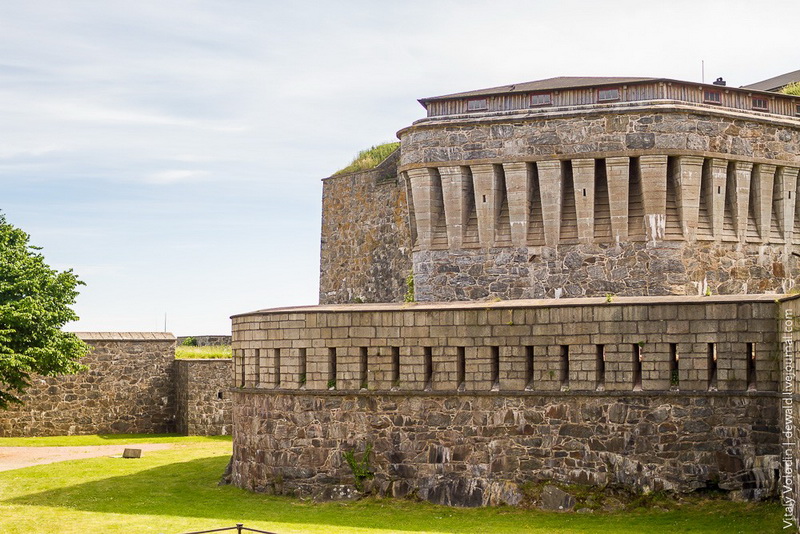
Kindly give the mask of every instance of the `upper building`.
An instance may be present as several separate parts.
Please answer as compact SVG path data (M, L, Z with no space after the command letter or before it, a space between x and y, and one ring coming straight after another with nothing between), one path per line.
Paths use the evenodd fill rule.
M358 173L324 180L321 302L402 300L406 288L402 282L412 270L416 300L428 301L575 297L613 295L677 295L783 293L790 291L800 278L800 204L796 203L800 162L800 98L754 87L739 88L658 78L562 77L420 99L428 116L397 132L402 145L395 168L381 170L381 180ZM393 287L390 295L370 288Z

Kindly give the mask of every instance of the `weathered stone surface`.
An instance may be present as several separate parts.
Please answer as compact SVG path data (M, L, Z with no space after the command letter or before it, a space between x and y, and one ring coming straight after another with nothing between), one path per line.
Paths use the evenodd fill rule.
M203 359L199 360L175 360L176 416L176 432L186 435L228 435L232 433L230 381L232 363L231 359Z
M561 511L567 511L572 509L575 505L575 498L557 487L552 485L545 485L542 490L541 499L541 507L546 510Z
M113 433L158 433L179 432L197 435L218 435L231 433L230 381L232 360L175 360L175 338L169 333L92 333L79 335L92 347L92 351L81 361L90 368L82 374L53 377L33 377L32 386L22 398L25 403L0 413L0 436L32 436Z
M411 236L407 218L408 205L404 185L397 180L396 164L400 153L396 152L375 170L330 177L323 181L322 240L320 267L320 303L375 302L387 302L402 301L406 293L406 279L411 271Z
M498 298L505 300L536 298L561 298L615 295L623 296L767 293L784 293L800 281L800 265L792 261L784 246L747 244L734 247L712 242L666 242L656 243L639 241L616 244L562 245L555 249L544 251L537 247L510 249L422 250L413 253L416 297L418 301L450 301ZM455 274L454 268L470 272L469 278Z
M78 334L92 347L92 351L81 361L90 368L82 374L53 377L33 377L32 386L22 398L23 404L0 413L0 436L35 436L110 433L163 433L175 431L175 400L173 369L175 339L171 334L131 333Z
M779 458L779 435L775 431L755 456L751 454L754 434L765 425L777 425L773 398L742 395L604 396L567 396L555 394L458 395L462 402L454 405L447 396L364 393L376 401L366 413L352 410L358 395L320 392L295 394L244 391L235 393L234 412L237 430L234 434L233 483L246 489L339 499L342 485L352 487L352 474L341 454L371 443L374 447L370 465L378 481L370 488L377 493L401 496L413 493L434 503L461 506L519 503L521 484L534 479L604 487L617 484L636 492L664 491L685 492L715 484L752 500L774 494L777 482L775 475L760 467ZM551 509L572 509L576 499L552 485L542 493L542 504ZM713 412L705 420L716 430L698 435L690 409L709 405ZM313 439L306 432L307 426L294 423L292 413L306 412L316 429ZM663 417L671 425L645 431L637 421ZM454 422L446 427L430 427L427 421L432 413ZM369 425L365 414L396 422L380 429ZM610 411L622 408L630 414L626 423L610 417ZM670 405L688 408L678 416L671 415ZM592 436L573 430L591 427ZM512 418L494 416L498 413L512 413Z

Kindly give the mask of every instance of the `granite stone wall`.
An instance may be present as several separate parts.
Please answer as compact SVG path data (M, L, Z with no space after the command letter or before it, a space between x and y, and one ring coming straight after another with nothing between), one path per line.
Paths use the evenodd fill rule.
M232 363L230 359L200 359L196 360L175 360L176 408L176 432L186 435L231 435L231 404L230 379Z
M391 495L415 494L433 502L468 506L519 502L522 483L543 480L603 486L617 484L637 492L660 490L683 492L716 486L746 500L776 495L780 450L780 367L778 322L782 302L763 296L629 297L398 305L346 305L268 310L233 317L234 381L234 433L233 482L251 490L329 497L353 494L354 480L343 453L373 447L369 462L376 475L370 490Z
M449 250L420 250L413 253L416 299L420 301L445 301L491 299L511 299L616 296L734 294L763 293L787 294L800 278L800 263L782 246L767 246L749 243L738 246L708 242L662 241L563 245L558 247L534 247Z
M24 402L0 413L0 436L38 436L107 433L166 433L175 431L175 398L173 368L175 337L166 333L82 333L78 336L91 346L93 350L81 361L90 368L81 374L53 377L34 377L27 393L21 397Z
M453 162L457 164L473 160L497 162L526 160L530 158L567 156L604 157L641 155L649 153L694 154L700 155L723 154L791 163L800 162L797 148L800 144L800 129L796 120L760 115L727 112L710 108L693 110L688 105L639 103L632 105L581 107L569 110L542 111L511 115L494 114L479 118L474 117L438 119L422 119L397 134L401 140L401 166Z
M22 398L23 405L12 405L8 411L0 411L0 436L43 436L54 435L136 433L165 433L178 432L190 435L221 435L231 433L231 416L230 381L232 366L231 360L175 360L175 339L172 334L155 332L139 333L116 332L112 333L82 333L78 334L93 350L81 361L90 368L81 374L52 377L33 377L32 385Z
M706 108L693 110L689 104L640 103L473 116L422 119L401 132L401 175L410 189L409 213L414 235L413 263L417 301L438 301L483 299L557 298L562 296L787 293L800 281L796 237L800 228L797 206L800 141L800 122L784 117Z
M406 279L411 271L411 240L405 189L397 177L397 162L400 152L396 152L375 169L330 177L323 181L322 229L320 275L320 303L372 302L389 302L402 301L406 291Z
M654 491L686 492L708 488L729 490L735 499L757 500L775 495L779 484L775 473L779 458L777 404L772 396L736 394L534 394L447 394L369 393L294 394L252 395L236 392L235 415L237 422L234 484L251 490L331 499L344 486L352 489L355 479L342 454L354 450L359 460L368 444L373 448L368 461L376 476L368 485L372 492L399 497L413 495L438 504L465 506L517 504L522 500L521 486L528 482L548 481L604 487L612 484L643 493Z

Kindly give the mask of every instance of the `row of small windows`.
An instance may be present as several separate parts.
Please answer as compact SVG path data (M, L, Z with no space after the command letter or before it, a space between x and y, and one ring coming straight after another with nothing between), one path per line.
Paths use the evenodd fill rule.
M634 391L642 389L642 370L644 358L642 344L631 344L632 381L631 386ZM717 390L717 348L715 343L707 343L707 352L706 379L708 391ZM558 380L562 390L568 390L570 386L570 345L560 345ZM604 390L606 382L606 346L599 343L596 347L595 374L595 386L598 391ZM746 343L746 380L747 390L752 391L756 389L756 355L754 343ZM433 347L423 347L424 389L431 389L435 379ZM680 385L679 362L680 358L676 344L671 342L669 356L669 375L671 388L678 389ZM491 390L498 390L500 383L501 356L499 346L491 346L490 351L491 356L490 375ZM535 390L534 359L534 346L525 346L525 390ZM359 352L359 385L361 389L369 389L369 355L367 347L360 347ZM463 392L466 382L466 347L456 347L457 389ZM328 348L328 362L327 389L337 389L337 366L338 360L336 348ZM391 347L391 380L393 387L399 387L401 378L400 347ZM271 349L273 353L273 381L271 385L275 387L289 386L281 382L281 364L280 349ZM307 363L306 349L299 349L299 370L298 387L306 384ZM255 349L256 386L260 386L261 350ZM245 366L241 365L241 386L245 386Z
M620 90L616 88L597 89L597 102L610 102L620 100ZM552 105L552 93L535 93L530 95L530 107L538 107ZM721 91L710 89L706 89L703 93L703 103L722 105L722 95ZM476 98L467 101L467 111L483 111L488 110L488 98ZM769 111L769 102L767 98L758 96L751 99L751 109L758 111ZM796 114L800 116L800 105L796 105Z

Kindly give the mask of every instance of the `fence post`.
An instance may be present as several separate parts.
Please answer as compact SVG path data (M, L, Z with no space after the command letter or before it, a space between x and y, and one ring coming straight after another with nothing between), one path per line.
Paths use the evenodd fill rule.
M236 528L237 526L237 534L241 534L242 532L243 524L241 523L237 523Z

